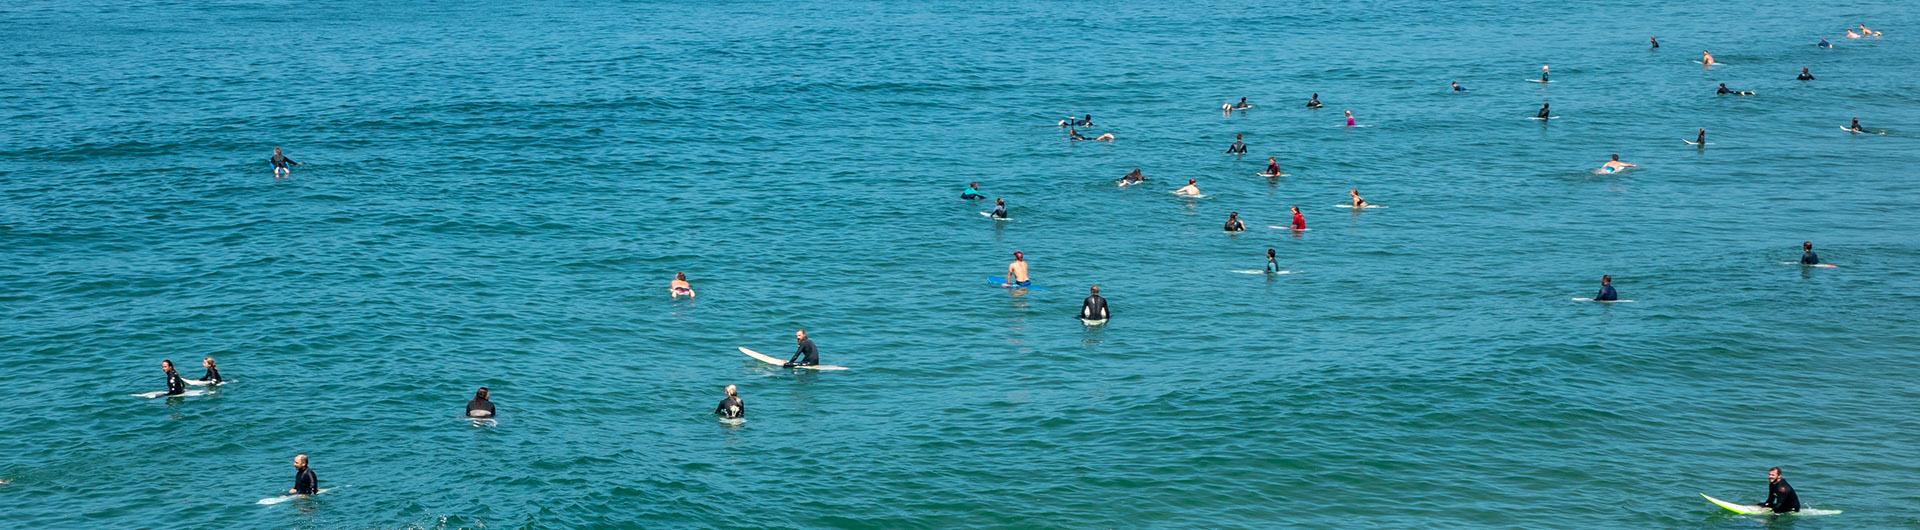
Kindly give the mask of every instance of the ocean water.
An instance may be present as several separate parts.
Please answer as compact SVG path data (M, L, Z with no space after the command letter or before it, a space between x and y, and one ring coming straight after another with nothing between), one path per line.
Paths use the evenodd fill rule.
M1920 214L1919 11L1904 2L1690 4L1658 2L749 2L729 3L27 2L0 6L0 356L10 396L0 402L0 528L1056 527L1061 528L1885 528L1920 526ZM1777 464L1809 505L1844 514L1771 520L1725 515L1696 493L1756 503ZM129 396L164 388L157 362L170 357L192 378L211 354L231 383L210 395L165 400ZM803 326L842 373L793 373L746 359L738 345L785 357ZM290 456L307 452L327 495L271 506L255 504L291 486ZM1021 249L1043 291L1014 293L986 284ZM1013 221L992 223L957 195L969 180L1009 203ZM1112 303L1113 322L1089 329L1070 317L1095 282ZM1055 121L1088 112L1115 143L1067 143ZM729 428L708 415L725 384L740 385L749 421ZM460 420L463 402L484 384L502 411L495 427ZM1630 304L1580 303L1608 273ZM276 145L305 165L276 180L264 160ZM1787 266L1807 239L1835 269ZM669 301L666 283L684 270L699 299ZM1591 173L1613 152L1642 167L1616 176ZM1291 275L1250 275L1271 247ZM1388 209L1340 210L1351 187ZM1189 201L1167 193L1190 177L1211 197ZM1841 31L1863 21L1886 37L1849 42ZM1312 231L1276 231L1297 204ZM1231 236L1218 228L1236 210L1254 230ZM1152 180L1134 189L1111 184L1135 166ZM1221 154L1236 132L1252 147L1244 160ZM1223 117L1219 104L1245 96L1258 107ZM1254 178L1271 155L1293 176ZM1885 136L1837 131L1855 116ZM1706 48L1725 64L1709 70L1691 62ZM1526 120L1546 100L1560 119ZM1717 82L1758 96L1715 97ZM1714 146L1682 144L1704 126ZM1553 84L1527 83L1551 63ZM1367 127L1340 128L1343 109Z

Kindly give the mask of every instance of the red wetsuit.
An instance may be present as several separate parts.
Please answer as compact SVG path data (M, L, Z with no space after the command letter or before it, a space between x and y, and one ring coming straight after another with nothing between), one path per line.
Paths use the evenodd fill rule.
M1297 212L1293 215L1292 228L1294 230L1302 230L1306 229L1303 215Z

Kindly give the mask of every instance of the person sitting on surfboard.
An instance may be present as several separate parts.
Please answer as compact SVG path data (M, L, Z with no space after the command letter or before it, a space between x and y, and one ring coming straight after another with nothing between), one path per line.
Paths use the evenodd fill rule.
M163 359L162 366L167 378L167 395L179 395L185 392L185 381L180 377L171 361L167 359Z
M1110 317L1107 302L1100 294L1100 289L1097 284L1090 287L1090 295L1083 300L1083 306L1079 318L1090 321L1105 321Z
M288 495L312 495L318 492L317 478L308 465L308 456L304 454L298 454L293 458L293 463L296 473L294 487L288 491Z
M1545 64L1541 68L1541 76L1538 82L1545 83L1549 82L1549 72L1550 74L1549 66Z
M273 147L273 155L269 158L274 170L275 177L284 177L290 174L289 166L297 166L301 164L292 160L284 155L280 147Z
M1657 40L1657 36L1650 36L1650 47L1654 49L1659 48L1659 44Z
M1613 154L1610 161L1606 162L1602 167L1603 171L1610 173L1618 172L1628 168L1637 167L1637 165L1620 161L1618 154Z
M1758 506L1771 509L1774 513L1785 513L1798 512L1801 507L1795 491L1783 478L1781 468L1773 467L1768 471L1769 492L1765 502Z
M731 384L724 387L725 397L719 404L714 413L724 419L736 419L744 417L744 405L738 396L736 386Z
M1697 136L1695 141L1696 145L1702 146L1706 145L1706 134L1704 128L1699 128L1697 134Z
M1290 207L1292 215L1291 230L1300 231L1306 230L1306 225L1304 221L1304 216L1297 206L1297 205Z
M1601 289L1594 299L1597 301L1614 301L1618 300L1617 292L1611 284L1611 280L1610 275L1603 275L1601 282Z
M1280 271L1280 267L1277 263L1276 250L1270 247L1267 251L1266 272L1272 273Z
M1198 196L1202 194L1197 187L1197 179L1189 179L1187 185L1177 189L1174 193L1178 195L1191 196Z
M1277 157L1269 157L1268 166L1263 174L1264 176L1275 177L1280 176L1282 172L1280 167L1277 163Z
M782 367L805 366L814 366L819 364L818 354L815 345L808 337L806 331L802 329L796 331L797 351Z
M1252 106L1248 102L1246 97L1242 97L1238 102L1231 107L1235 110L1242 110L1250 108Z
M1345 127L1352 127L1356 126L1356 121L1351 110L1345 110L1344 113L1346 122Z
M1013 260L1009 265L1007 269L1006 283L1003 283L1003 287L1031 287L1031 282L1028 276L1028 264L1024 260L1023 253L1016 250L1013 254Z
M203 367L206 371L201 380L203 384L216 385L220 384L224 381L218 371L214 358L209 356L203 358Z
M470 400L466 406L466 416L476 418L489 418L495 415L496 409L489 399L489 390L485 387L480 387L476 392L474 398Z
M1240 155L1244 155L1247 151L1247 147L1242 140L1243 138L1241 134L1236 134L1234 143L1226 151L1227 154Z
M1710 52L1703 50L1702 58L1701 63L1706 66L1712 66L1716 64L1716 62Z
M961 199L972 200L985 198L985 195L978 190L978 182L971 182L961 195Z
M1361 209L1367 207L1368 203L1357 193L1357 188L1350 188L1350 195L1352 208L1357 209Z
M1083 141L1088 139L1077 132L1077 129L1071 128L1069 130L1069 135L1068 139L1071 141Z
M1241 232L1246 230L1244 223L1238 216L1238 212L1231 212L1224 226L1224 230L1230 232Z
M1854 133L1864 132L1857 117L1853 117L1850 125L1845 128Z
M1816 79L1811 75L1809 70L1807 67L1803 67L1802 70L1796 79L1802 81L1808 81Z
M1543 105L1537 113L1536 116L1537 119L1545 120L1550 118L1550 102L1543 102Z
M995 219L1007 219L1008 215L1005 203L1003 198L995 198L995 208L991 213L991 217Z
M1319 101L1317 93L1313 93L1310 98L1310 100L1306 103L1306 107L1315 109L1323 107L1323 104Z
M684 295L689 297L690 299L695 298L696 294L691 288L689 283L686 278L684 272L677 272L675 278L670 283L670 289L671 297L675 299L679 296Z
M1462 92L1467 91L1456 81L1452 81L1450 84L1451 90L1454 92Z
M1813 246L1809 240L1803 243L1803 254L1799 261L1803 265L1818 265L1820 262L1816 253L1812 250Z
M1143 175L1141 169L1135 167L1132 171L1125 175L1118 181L1120 186L1126 186L1140 183L1146 180Z

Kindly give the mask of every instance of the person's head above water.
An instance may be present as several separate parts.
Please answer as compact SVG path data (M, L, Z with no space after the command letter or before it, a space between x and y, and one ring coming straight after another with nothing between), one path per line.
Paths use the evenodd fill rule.
M301 454L297 454L293 459L293 464L296 469L305 469L308 464L308 456L303 453Z
M802 341L807 339L807 332L803 329L797 329L795 335L797 341Z
M162 364L163 370L167 373L171 373L176 372L173 363L167 359L163 359Z
M1611 156L1611 160L1614 161L1619 161L1619 155L1617 154L1612 154Z
M1778 467L1771 467L1768 472L1768 478L1770 483L1778 482L1782 480L1782 470Z
M1094 295L1098 295L1100 291L1100 287L1096 284L1095 284L1090 287L1090 293Z
M737 397L737 389L735 385L729 384L724 387L724 391L727 396L732 397Z
M213 357L208 356L203 358L203 367L208 369L212 369L216 368L216 363Z
M475 400L485 401L489 399L489 392L488 388L483 386L478 388L474 397Z
M1239 213L1235 212L1230 212L1229 219L1236 219Z
M996 198L995 203L998 206L1004 206L1004 199L1002 198Z
M1810 241L1804 241L1803 244L1803 251L1810 251L1813 247Z
M686 281L686 275L682 272L676 272L675 280Z
M979 184L978 182L970 182L969 187L972 188L976 188L980 185Z
M1603 275L1601 282L1604 285L1610 285L1611 281L1610 275Z
M1197 184L1197 180L1192 178L1190 178L1188 184L1189 185L1193 185Z
M1276 252L1274 248L1268 248L1267 251L1267 257L1271 260L1275 258Z
M1018 261L1023 260L1023 252L1019 251L1014 251L1013 256L1014 260Z
M1243 139L1243 135L1237 133L1235 136L1236 141L1239 141Z

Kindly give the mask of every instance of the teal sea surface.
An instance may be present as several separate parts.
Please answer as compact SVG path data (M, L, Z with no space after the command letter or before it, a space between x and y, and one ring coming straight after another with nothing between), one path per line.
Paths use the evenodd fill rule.
M1920 17L1911 2L1151 2L850 1L742 2L22 1L0 4L0 360L0 528L1752 528L1847 529L1920 527ZM1772 519L1729 514L1698 495L1759 503L1770 466L1782 466L1806 506L1844 513ZM200 358L213 355L230 383L206 395L157 400L163 358L197 378ZM839 372L793 372L740 355L743 346L786 358L801 327ZM292 455L309 453L325 495L262 506L292 485ZM1042 290L1011 292L991 284L1021 250ZM1099 284L1115 316L1099 328L1072 319L1090 285ZM729 427L710 415L726 384L739 385L748 421ZM491 388L499 422L477 427L460 416L476 387ZM1068 142L1059 120L1087 114L1114 142ZM1606 274L1630 303L1586 303ZM276 145L302 165L275 179L266 160ZM668 298L674 273L686 272L699 298ZM1803 240L1836 268L1796 266ZM1605 176L1594 171L1614 153L1640 167ZM1340 209L1352 188L1383 209ZM1257 274L1270 247L1288 275ZM1113 181L1137 166L1150 180L1122 189ZM1298 205L1310 231L1280 230ZM1219 106L1244 96L1256 107L1223 115ZM1013 220L982 218L1003 197ZM1205 199L1170 194L1194 178ZM1259 178L1269 156L1290 176ZM1231 211L1252 230L1222 233ZM1862 22L1882 38L1843 38ZM975 180L989 200L957 198ZM1756 96L1715 96L1718 83ZM1529 120L1548 101L1557 120ZM1242 133L1247 156L1223 152ZM1712 146L1686 145L1704 127ZM1857 116L1868 134L1839 130Z

